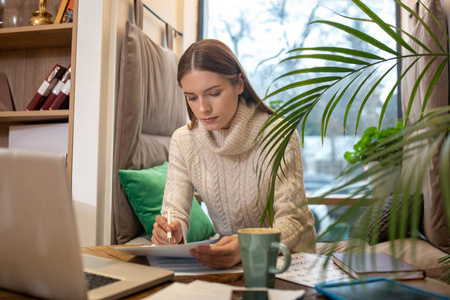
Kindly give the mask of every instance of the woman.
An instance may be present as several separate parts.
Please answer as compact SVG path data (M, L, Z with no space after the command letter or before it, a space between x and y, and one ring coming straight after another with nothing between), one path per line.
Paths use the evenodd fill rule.
M157 245L168 244L167 232L172 231L171 243L184 242L188 229L190 212L194 189L198 192L207 207L215 228L222 238L210 247L198 247L190 253L202 264L217 268L228 268L241 261L237 236L237 230L241 228L258 227L265 207L267 189L270 179L268 174L259 182L256 168L262 160L261 151L255 140L263 125L273 111L262 102L252 87L236 57L226 45L216 40L202 40L191 45L180 59L177 78L186 98L190 123L174 132L171 140L168 171L161 214L154 223L152 242ZM274 227L282 232L282 241L292 250L297 249L315 251L315 235L313 214L307 208L304 188L299 136L295 132L285 152L286 165L282 168L284 173L276 183L274 205ZM170 208L172 221L169 227L166 217ZM264 227L270 227L269 220L265 219Z

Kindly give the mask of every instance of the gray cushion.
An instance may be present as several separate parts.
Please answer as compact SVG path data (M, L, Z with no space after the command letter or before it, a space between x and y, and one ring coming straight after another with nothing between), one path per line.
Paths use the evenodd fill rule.
M445 210L442 192L440 187L439 170L439 160L440 152L434 153L423 184L424 211L423 222L423 226L424 234L431 243L446 253L450 253L450 244L449 225L446 221ZM426 110L442 107L449 105L449 100L448 87L449 83L448 72L448 63L436 84L426 106ZM415 98L411 109L409 123L419 120L421 113L427 88L435 72L444 58L437 58L424 77ZM417 78L432 58L428 57L421 59L415 64L404 78L402 86L402 103L403 115L405 115L407 108L410 95L412 88ZM402 176L404 180L411 180L411 174L417 174L420 169L425 152L429 152L432 141L428 141L428 144L415 155L414 158L404 162ZM439 27L431 16L420 6L419 15L426 15L422 18L434 33L446 51L448 51L448 45L445 34ZM421 41L433 52L441 52L441 50L425 29L422 24L416 23L412 34ZM444 28L447 28L444 12L440 1L429 1L424 4L427 6ZM415 43L410 43L414 49L421 53L426 52ZM408 66L411 59L405 61L404 66Z
M183 92L177 83L176 77L178 58L171 50L164 49L155 43L138 27L127 22L125 35L122 47L119 84L119 93L116 111L116 125L113 170L113 217L115 234L114 235L118 243L122 244L143 233L143 228L126 197L119 180L117 171L121 169L139 169L150 168L168 160L168 151L170 138L175 129L187 124L187 114Z

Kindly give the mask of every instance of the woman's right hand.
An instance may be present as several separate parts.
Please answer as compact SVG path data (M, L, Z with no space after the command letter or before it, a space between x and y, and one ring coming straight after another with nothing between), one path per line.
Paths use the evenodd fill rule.
M172 235L171 244L179 244L182 240L182 230L181 223L177 220L173 220L170 225L167 223L167 219L159 214L155 220L153 227L152 236L151 240L153 244L158 245L168 245L167 232L172 231Z

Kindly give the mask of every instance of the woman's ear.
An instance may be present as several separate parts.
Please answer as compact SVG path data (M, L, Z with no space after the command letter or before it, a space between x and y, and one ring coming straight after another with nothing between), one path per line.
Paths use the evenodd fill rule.
M238 93L239 95L243 93L245 85L242 77L242 73L241 73L237 76L239 76L238 89Z

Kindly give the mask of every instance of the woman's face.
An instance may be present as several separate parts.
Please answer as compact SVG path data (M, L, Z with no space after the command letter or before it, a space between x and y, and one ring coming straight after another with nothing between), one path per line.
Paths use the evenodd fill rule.
M217 73L203 70L196 70L194 69L184 75L180 81L181 86L187 99L188 104L196 117L207 129L211 131L228 128L237 109L238 101L238 96L243 92L244 86L241 76L238 84L234 86L226 77Z

